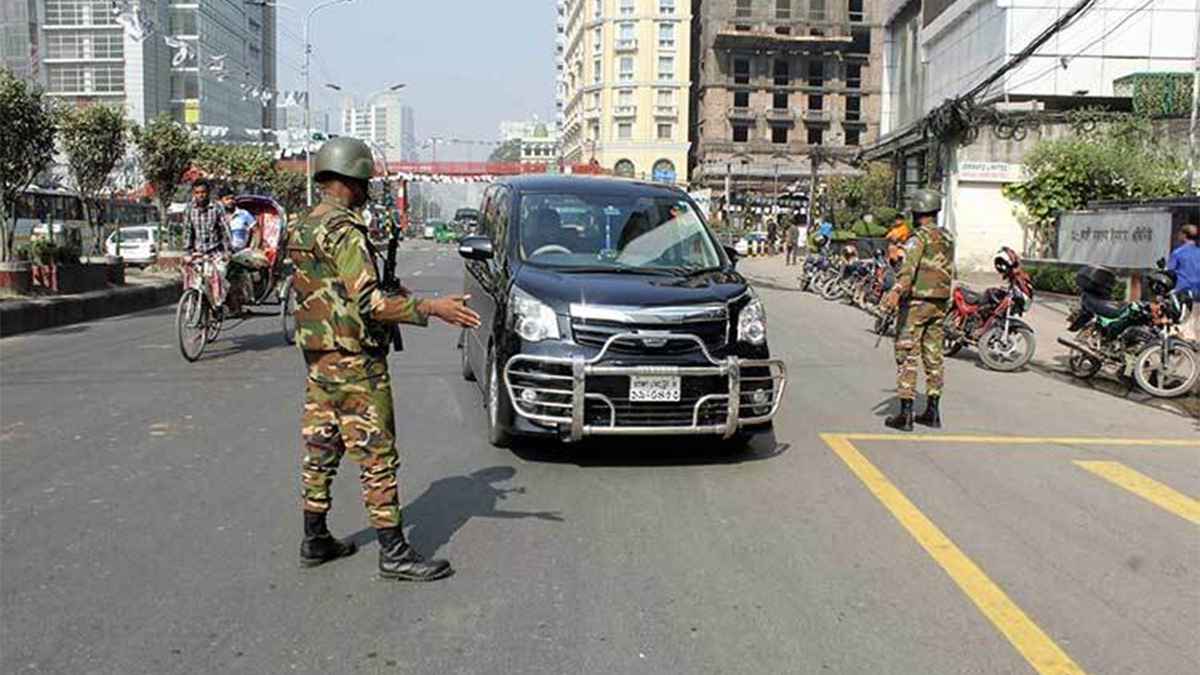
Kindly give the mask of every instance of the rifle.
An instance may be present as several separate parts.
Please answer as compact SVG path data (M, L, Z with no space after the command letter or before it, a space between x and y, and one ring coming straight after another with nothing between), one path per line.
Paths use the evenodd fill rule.
M398 245L397 229L389 216L387 224L389 232L389 238L385 260L385 265L382 276L381 285L384 291L388 293L397 293L403 295L408 295L396 277L395 270ZM393 349L397 352L404 352L404 344L402 334L398 325L392 325L391 330L391 341Z

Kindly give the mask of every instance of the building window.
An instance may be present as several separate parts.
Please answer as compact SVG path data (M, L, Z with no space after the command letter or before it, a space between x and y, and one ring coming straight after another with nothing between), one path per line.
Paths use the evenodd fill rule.
M659 123L657 126L657 139L660 140L669 141L673 139L673 125L669 123Z
M743 143L748 142L749 134L749 126L745 125L733 125L732 130L732 138L733 142Z
M600 108L601 100L601 95L599 91L591 92L591 98L592 102L591 104L591 108L596 109Z
M822 22L826 20L825 4L825 0L810 0L809 7L810 5L809 17L811 21L818 22Z
M848 146L860 146L860 130L856 129L845 129L845 144Z
M752 15L752 0L737 0L736 4L735 13L735 18L750 18Z
M659 0L659 13L665 15L673 15L675 12L675 0Z
M621 0L619 9L620 15L633 15L635 12L635 0Z
M600 59L595 59L593 63L593 82L599 84L602 80L602 63Z
M773 95L773 108L777 110L786 110L789 106L789 96L788 92L775 92Z
M635 59L632 57L621 57L619 61L619 80L624 81L632 81L634 77Z
M633 105L633 90L626 89L618 90L618 106L629 106Z
M674 80L675 74L674 57L666 56L660 56L658 59L658 80Z
M631 140L633 135L632 131L633 127L632 123L624 122L616 124L616 135L619 140Z
M664 158L654 163L652 171L652 179L656 181L673 183L676 179L676 169L674 163Z
M115 18L111 11L112 3L107 0L46 0L45 24L54 26L65 25L116 25Z
M635 37L635 24L631 22L624 22L619 25L619 39L623 42L629 40L633 40Z
M862 81L862 64L846 64L846 87L849 89L861 89Z
M776 20L791 20L791 0L776 0Z
M848 0L848 13L850 22L860 23L865 21L864 3L863 0Z
M852 41L848 51L854 54L870 54L871 30L868 28L858 28L856 27L851 30Z
M674 105L674 90L668 89L659 89L657 92L657 105L662 106L670 106Z
M750 92L746 91L736 91L734 94L734 108L748 108L750 104Z
M750 63L748 59L741 58L739 59L734 59L734 84L750 84Z
M672 23L660 23L658 27L659 29L659 47L663 49L675 49L675 25Z
M861 121L861 98L856 96L848 96L846 99L846 106L845 119L849 121Z
M602 42L602 27L598 26L593 29L593 51L598 53L602 51L603 47Z
M810 95L808 98L808 109L812 111L823 111L823 102L824 98L823 95Z
M633 162L627 159L621 159L614 166L614 172L617 176L626 177L633 177L636 172Z
M603 16L603 0L594 0L594 17L599 18Z
M808 141L808 145L823 145L823 129L819 127L809 127L807 131Z
M808 65L808 85L811 87L820 87L824 85L824 62L819 60L811 60Z
M774 126L772 129L772 143L779 144L784 144L788 143L789 129L785 126Z
M777 86L789 86L791 82L789 62L785 60L780 59L774 61L774 84Z

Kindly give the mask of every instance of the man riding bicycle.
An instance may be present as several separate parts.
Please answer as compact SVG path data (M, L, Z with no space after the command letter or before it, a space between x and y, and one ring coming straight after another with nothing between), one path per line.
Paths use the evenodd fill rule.
M228 294L227 272L231 245L227 214L224 205L210 199L211 185L208 180L201 178L194 182L192 188L192 201L185 214L185 228L186 234L185 251L192 256L209 259L216 269L219 276L221 297L216 299L220 305L224 303ZM240 303L231 299L236 306L230 308L235 314L240 308Z

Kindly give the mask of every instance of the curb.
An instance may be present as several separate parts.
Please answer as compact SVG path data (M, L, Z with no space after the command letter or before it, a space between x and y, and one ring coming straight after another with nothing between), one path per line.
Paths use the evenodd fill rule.
M0 337L4 337L151 309L176 302L181 294L181 283L177 281L164 281L145 285L128 286L70 296L7 302L0 303Z

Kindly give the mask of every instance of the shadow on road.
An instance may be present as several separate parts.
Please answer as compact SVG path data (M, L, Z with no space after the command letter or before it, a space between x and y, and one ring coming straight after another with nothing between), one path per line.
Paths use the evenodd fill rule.
M462 527L473 518L530 519L559 522L564 520L558 511L524 511L499 509L497 504L511 494L525 494L525 487L500 487L494 484L511 480L517 471L511 466L493 466L464 475L445 478L433 482L427 490L403 508L403 520L410 527L406 535L415 549L425 555L431 555L447 544ZM374 530L367 528L355 533L348 538L361 546L374 541L376 537Z
M1056 355L1051 361L1035 361L1030 364L1030 370L1058 381L1075 387L1099 392L1156 410L1161 410L1196 419L1200 429L1200 397L1194 392L1189 396L1177 399L1162 399L1151 396L1143 391L1132 381L1124 381L1107 371L1103 371L1088 379L1079 378L1071 374L1067 355Z
M270 331L265 333L245 334L227 336L223 333L212 346L208 348L202 356L200 362L219 360L240 353L266 351L279 348L286 349L294 349L296 348L287 344L280 331Z
M790 449L790 444L778 442L773 431L756 433L747 443L725 442L718 439L679 437L664 438L656 437L643 438L633 437L622 438L615 444L612 439L588 439L576 445L529 439L514 439L512 452L525 461L549 463L566 463L584 467L608 467L726 465L766 460L781 455Z

